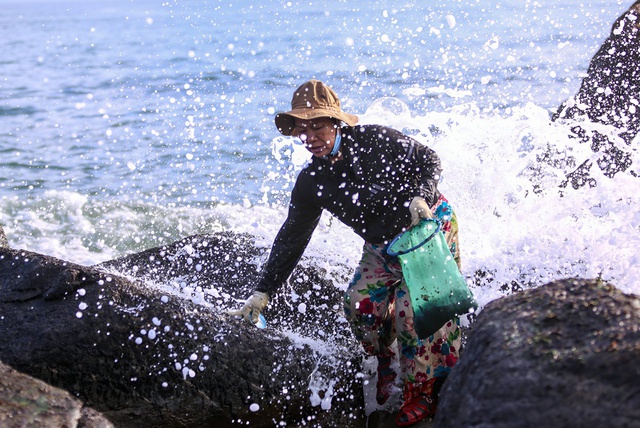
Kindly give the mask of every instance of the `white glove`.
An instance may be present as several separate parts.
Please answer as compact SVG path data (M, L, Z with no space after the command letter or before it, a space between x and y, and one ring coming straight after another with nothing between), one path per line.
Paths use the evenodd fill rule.
M412 199L409 208L411 215L411 226L415 226L419 223L421 219L426 218L434 218L430 208L424 198L417 196Z
M259 316L262 310L268 305L269 297L267 293L255 291L252 296L248 298L241 309L233 311L228 311L227 314L231 316L241 316L247 321L257 325L259 320Z

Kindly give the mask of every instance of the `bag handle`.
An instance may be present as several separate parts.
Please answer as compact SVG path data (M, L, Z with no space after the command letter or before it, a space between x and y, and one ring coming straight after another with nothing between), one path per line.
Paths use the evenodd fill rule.
M428 242L439 232L441 227L439 220L432 218L425 218L420 221L425 222L431 221L435 223L436 227L434 231L425 239L421 242L413 247L409 249L396 252L391 250L394 244L406 233L411 229L409 229L401 233L393 239L387 248L387 254L391 256L395 256L404 255L409 253L419 248L424 245Z

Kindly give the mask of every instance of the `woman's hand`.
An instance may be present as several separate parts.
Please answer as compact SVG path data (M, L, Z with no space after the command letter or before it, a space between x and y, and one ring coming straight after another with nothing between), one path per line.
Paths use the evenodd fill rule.
M245 320L254 324L258 324L260 312L268 305L269 297L267 293L258 291L255 291L252 296L248 298L241 309L233 311L228 311L227 314L231 316L242 316Z
M414 197L410 204L409 208L411 215L412 220L411 222L411 226L415 226L419 223L421 219L426 218L434 218L430 208L424 198L418 196Z

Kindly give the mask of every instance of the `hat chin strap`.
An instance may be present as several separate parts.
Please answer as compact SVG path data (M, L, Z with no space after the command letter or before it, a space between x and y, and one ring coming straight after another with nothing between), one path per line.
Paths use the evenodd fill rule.
M333 148L329 155L325 156L324 158L326 159L330 159L334 157L339 153L341 145L341 134L339 126L337 129L336 136Z

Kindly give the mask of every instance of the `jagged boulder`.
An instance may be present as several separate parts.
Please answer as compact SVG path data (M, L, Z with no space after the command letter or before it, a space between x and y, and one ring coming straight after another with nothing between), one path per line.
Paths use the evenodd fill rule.
M4 364L0 363L0 426L7 428L38 427L43 428L111 428L115 427L104 416L92 409L84 406L82 402L67 392L16 371Z
M479 315L461 358L444 385L434 426L442 428L484 426L496 428L513 428L538 426L564 428L594 426L634 427L640 419L640 297L628 295L599 280L566 279L490 302Z
M101 412L118 427L199 427L210 426L223 427L249 423L253 426L300 425L307 423L330 426L362 426L365 420L360 369L361 357L353 346L347 325L338 319L340 293L319 269L298 269L293 278L298 306L307 301L309 311L291 310L292 302L286 293L274 302L271 314L266 314L271 326L263 330L226 316L223 311L236 305L234 297L244 298L256 277L258 252L248 238L231 234L198 236L99 266L86 267L36 253L5 248L0 249L0 314L1 360L15 369L70 392L89 406ZM282 304L291 315L298 314L300 325L279 325L277 310ZM164 280L154 285L140 281L140 276L151 274ZM117 273L125 274L130 266L132 275L127 278ZM322 320L312 325L310 319Z
M552 118L555 121L567 121L572 124L572 134L582 143L588 143L593 151L601 153L596 163L606 176L613 177L616 173L628 170L632 165L631 148L625 147L630 145L640 130L640 51L640 1L636 1L626 12L615 21L610 34L590 61L587 73L576 95L562 104ZM595 180L591 177L589 172L593 164L592 160L585 160L567 178L567 183L576 188L586 185L595 186ZM591 124L608 125L615 129L609 132ZM631 171L636 175L640 172L637 167Z

